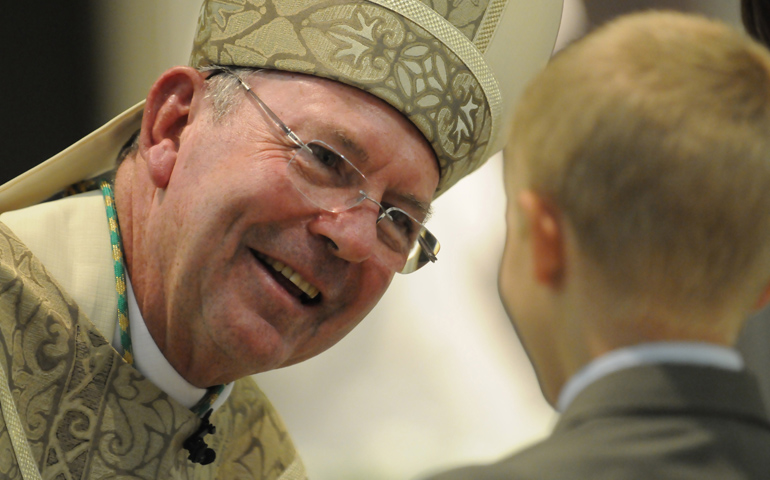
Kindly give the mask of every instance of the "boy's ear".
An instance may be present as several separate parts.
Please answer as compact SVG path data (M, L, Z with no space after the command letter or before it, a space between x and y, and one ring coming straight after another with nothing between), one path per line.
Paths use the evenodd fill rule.
M564 246L564 231L558 215L558 210L533 191L525 190L519 194L517 199L523 215L526 229L529 237L535 278L540 283L557 289L561 284L565 269Z
M762 309L770 303L770 285L767 285L757 301L755 307L755 311L758 311Z
M144 111L138 150L146 162L150 179L157 188L166 188L176 162L182 131L193 120L194 107L202 96L204 76L191 67L174 67L163 73L153 85L148 94Z

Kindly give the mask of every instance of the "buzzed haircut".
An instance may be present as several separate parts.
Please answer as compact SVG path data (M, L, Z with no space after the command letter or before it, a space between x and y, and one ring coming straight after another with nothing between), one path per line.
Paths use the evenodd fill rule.
M559 53L527 89L517 109L506 154L507 161L524 161L529 174L530 188L556 204L574 230L580 250L595 263L612 287L653 298L669 299L683 305L715 305L729 297L755 298L770 279L770 54L752 39L718 22L671 12L646 12L615 21Z

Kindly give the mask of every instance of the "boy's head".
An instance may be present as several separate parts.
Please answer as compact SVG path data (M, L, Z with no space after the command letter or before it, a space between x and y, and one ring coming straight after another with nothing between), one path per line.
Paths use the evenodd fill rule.
M500 275L500 294L532 359L547 398L553 401L564 380L589 359L620 346L656 340L694 340L729 344L735 339L745 315L758 304L770 280L770 55L755 42L721 24L706 19L674 13L650 12L619 18L561 52L529 86L518 105L506 153L505 179L508 198L508 237Z

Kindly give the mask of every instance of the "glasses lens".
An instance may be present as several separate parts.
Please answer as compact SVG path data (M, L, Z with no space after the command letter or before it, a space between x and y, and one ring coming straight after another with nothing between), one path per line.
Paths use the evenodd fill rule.
M437 255L440 249L440 244L435 236L429 231L426 228L422 227L416 242L414 243L406 261L399 273L406 274L414 272L430 262L435 262L437 259Z
M389 208L383 212L380 220L378 223L378 236L383 243L392 251L402 257L405 261L412 247L415 243L421 227L422 226L404 212L396 208Z
M394 270L406 274L417 270L429 262L435 261L440 246L435 236L430 233L424 226L404 211L392 206L384 211L378 224L378 235L380 239L393 253L398 263L394 265Z
M292 182L299 191L314 204L328 211L337 212L348 209L360 203L364 197L360 194L366 181L362 173L344 157L327 144L319 141L313 141L297 149L295 154L287 166Z

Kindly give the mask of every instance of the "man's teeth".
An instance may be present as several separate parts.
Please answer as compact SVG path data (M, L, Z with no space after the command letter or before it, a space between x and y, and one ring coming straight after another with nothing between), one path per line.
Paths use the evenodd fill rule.
M272 267L276 271L280 273L300 289L311 299L315 298L318 294L319 290L301 277L301 275L288 266L279 261L270 258L262 254L258 254L259 258Z

